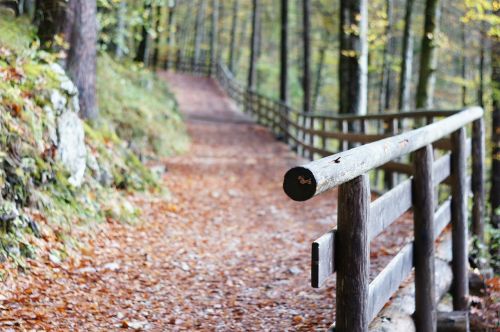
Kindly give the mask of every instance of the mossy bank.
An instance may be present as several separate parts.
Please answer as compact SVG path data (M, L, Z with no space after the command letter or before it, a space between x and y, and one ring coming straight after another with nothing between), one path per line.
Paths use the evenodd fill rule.
M144 161L181 152L188 146L188 140L175 100L164 83L155 79L154 75L133 64L119 64L104 54L98 61L98 93L100 116L94 123L83 122L79 116L77 89L58 63L58 55L39 50L33 29L27 21L0 14L0 224L0 261L14 262L22 267L24 257L35 257L41 252L37 245L37 237L53 238L67 246L78 242L69 239L73 228L103 221L110 218L125 222L131 222L140 215L140 210L129 201L128 196L134 191L157 193L165 189L159 185L157 177L144 165ZM64 256L63 249L51 255Z

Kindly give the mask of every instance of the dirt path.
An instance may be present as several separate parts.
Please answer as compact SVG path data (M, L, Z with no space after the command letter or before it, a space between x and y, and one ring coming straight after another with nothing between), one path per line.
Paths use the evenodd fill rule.
M327 327L334 319L334 279L318 291L309 286L310 247L312 241L335 225L335 191L304 204L293 202L284 195L281 186L284 172L299 161L283 144L276 142L267 130L250 122L247 118L234 110L234 106L210 80L168 73L167 77L186 117L193 146L188 154L166 160L167 172L163 180L173 194L173 200L132 197L144 210L143 222L138 225L107 224L99 226L100 231L84 240L90 244L81 257L58 263L46 258L30 263L32 273L19 275L9 291L4 289L1 305L0 330L19 330L35 328L62 331L110 331L128 327L156 331L311 331ZM377 254L372 254L372 267L378 269L382 261ZM392 243L399 246L405 240L400 235ZM383 239L373 247L380 248Z

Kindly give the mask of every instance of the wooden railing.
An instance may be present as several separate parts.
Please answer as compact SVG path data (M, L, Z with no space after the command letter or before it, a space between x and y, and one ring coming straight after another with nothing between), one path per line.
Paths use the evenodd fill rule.
M177 54L175 69L196 74L214 76L226 93L260 124L266 126L279 138L283 140L302 156L311 160L322 158L300 167L293 168L286 173L283 186L288 196L297 201L304 201L338 186L338 226L312 243L311 283L313 287L320 287L328 277L337 271L336 304L336 331L366 331L369 323L415 268L415 323L418 331L434 331L436 326L436 307L434 289L434 241L451 221L452 227L453 308L458 311L466 311L468 303L467 247L468 235L467 207L469 195L472 191L472 233L481 239L483 230L484 190L484 134L483 109L476 107L449 111L419 110L415 112L372 114L362 116L308 113L301 113L280 102L248 89L236 80L226 66L220 63L212 64L205 58L197 62L190 57L182 57ZM370 242L401 216L413 208L414 240L406 245L373 280L369 282L369 260ZM371 191L381 194L375 201L371 202ZM467 161L471 155L472 159L468 175Z

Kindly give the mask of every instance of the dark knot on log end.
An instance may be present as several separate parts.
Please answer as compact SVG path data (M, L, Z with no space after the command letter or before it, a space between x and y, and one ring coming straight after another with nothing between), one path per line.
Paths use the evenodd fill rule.
M311 198L315 195L317 183L312 172L308 169L303 167L294 167L287 172L284 177L283 188L286 194L292 199L296 201L303 201L307 200Z

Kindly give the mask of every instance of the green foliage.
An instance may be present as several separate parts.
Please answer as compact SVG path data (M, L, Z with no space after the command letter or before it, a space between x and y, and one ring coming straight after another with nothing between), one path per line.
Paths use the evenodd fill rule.
M128 142L134 151L139 154L145 154L167 156L184 151L187 147L188 141L183 123L174 98L163 81L156 79L153 74L132 63L120 64L104 54L99 58L98 67L98 91L99 103L102 119L101 125L108 130L115 131L120 138Z
M62 98L67 109L62 112L74 112L76 99L68 90L67 84L71 84L55 62L57 56L37 49L37 45L33 41L33 30L27 21L0 14L0 165L0 261L9 258L19 265L23 266L23 257L34 257L38 249L34 238L52 233L54 239L68 246L75 242L71 237L73 228L111 219L132 223L142 212L127 199L131 192L138 190L161 192L156 176L143 164L138 156L148 156L155 154L169 155L186 148L187 136L175 103L165 84L158 82L152 74L132 64L120 65L105 55L99 60L98 86L102 118L94 123L84 123L87 158L83 184L77 188L68 181L69 174L58 159L57 124L58 110L54 96ZM64 250L56 256L65 256Z

